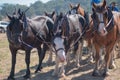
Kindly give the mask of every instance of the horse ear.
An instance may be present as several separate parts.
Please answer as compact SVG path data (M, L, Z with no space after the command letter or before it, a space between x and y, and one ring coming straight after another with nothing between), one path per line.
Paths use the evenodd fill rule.
M77 6L78 9L80 6L80 2Z
M92 8L93 13L96 11L94 10L96 9Z
M21 11L19 7L18 11L18 15L19 13L21 16Z
M25 16L25 13L23 12L21 13L20 14L19 19L20 19L24 18L22 17Z
M60 17L64 16L63 15L62 11L61 13L60 11Z
M96 8L96 4L93 2L92 4L93 8Z
M12 16L10 16L7 12L6 14L9 20L12 20Z
M15 12L13 12L13 15L16 15L17 13L17 11L15 7Z
M52 13L52 16L54 16L55 12L54 10Z
M71 4L69 5L72 10L73 6L73 5Z
M45 16L48 16L48 13L46 11L44 12Z
M107 6L106 5L106 0L104 0L103 3L103 7Z

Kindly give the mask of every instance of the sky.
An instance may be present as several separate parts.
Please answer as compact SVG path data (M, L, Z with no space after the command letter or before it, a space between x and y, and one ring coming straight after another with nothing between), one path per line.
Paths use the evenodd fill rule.
M6 3L15 4L27 5L28 6L32 3L36 2L34 1L39 1L37 0L0 0L0 4ZM41 1L44 3L48 2L49 1L51 0L38 0Z

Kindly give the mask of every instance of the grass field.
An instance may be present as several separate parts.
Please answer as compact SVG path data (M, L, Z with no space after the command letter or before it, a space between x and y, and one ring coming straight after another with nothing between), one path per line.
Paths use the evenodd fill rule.
M43 64L43 68L41 72L35 74L34 72L36 68L38 63L38 59L37 52L33 52L32 54L31 52L31 61L30 65L31 73L31 80L120 80L120 59L116 59L115 62L116 66L117 64L117 69L110 70L111 74L111 76L105 78L103 77L93 77L91 76L94 66L94 64L92 63L88 63L84 60L81 61L81 67L79 68L75 68L73 64L75 63L71 63L71 66L67 67L66 68L66 73L65 73L67 77L65 78L54 77L51 75L53 71L55 63L53 63L49 65L46 62L46 61L48 57L48 53L46 56L44 60L42 66ZM8 46L8 42L5 34L0 34L0 80L6 80L9 74L11 66L11 56ZM15 76L16 80L24 80L22 76L25 74L26 66L25 62L25 58L24 51L18 51L22 54L17 54L17 59L15 71ZM55 57L55 56L56 55L52 56Z

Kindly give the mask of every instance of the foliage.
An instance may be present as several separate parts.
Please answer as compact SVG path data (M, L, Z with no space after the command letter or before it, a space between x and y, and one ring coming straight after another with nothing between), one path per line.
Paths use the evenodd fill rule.
M37 1L29 6L30 8L26 13L28 17L34 16L37 15L43 15L44 13L44 11L50 12L55 11L58 13L63 12L67 12L69 9L69 4L71 3L75 5L76 4L80 3L80 4L86 11L91 12L91 9L90 0L52 0L46 3L42 3L41 1ZM2 16L6 16L6 12L10 14L15 11L15 7L16 9L20 8L24 11L29 7L25 5L21 5L17 4L16 5L10 4L4 4L1 6L2 10L1 8L0 13ZM107 4L109 5L112 1L114 1L118 3L120 3L120 0L107 0ZM120 4L118 4L119 10L120 8Z

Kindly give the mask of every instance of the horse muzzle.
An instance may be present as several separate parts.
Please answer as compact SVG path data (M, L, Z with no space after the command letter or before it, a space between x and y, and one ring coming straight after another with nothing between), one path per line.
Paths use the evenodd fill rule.
M103 27L104 25L100 27L99 28L98 33L99 31L100 36L106 36L108 32L107 31L105 27Z
M57 55L61 63L62 62L66 61L65 51L63 50L59 50L58 52L57 50Z
M98 33L102 36L106 36L108 32L107 31L105 28L104 30L103 30L100 32Z

